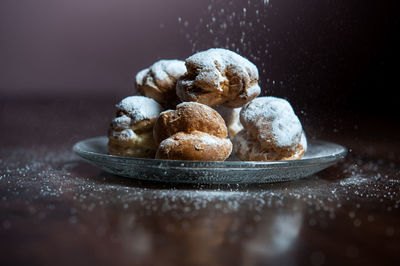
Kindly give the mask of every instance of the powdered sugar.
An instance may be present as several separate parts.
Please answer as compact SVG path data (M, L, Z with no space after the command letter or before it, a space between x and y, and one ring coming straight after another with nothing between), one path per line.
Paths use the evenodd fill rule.
M302 127L298 118L295 114L290 104L286 100L274 97L259 97L247 104L243 109L241 113L241 118L243 123L247 123L255 125L258 131L259 139L266 142L272 142L281 147L291 146L295 147L299 143L302 132Z
M116 106L119 110L127 112L132 120L132 124L138 122L144 119L155 119L159 115L163 108L154 100L150 98L142 96L129 96L124 99Z
M242 131L243 132L241 132L235 136L233 146L235 154L240 153L246 154L255 152L249 147L249 144L252 142L245 139L245 137L246 133ZM254 158L253 154L250 155Z
M245 92L247 97L256 97L260 94L261 90L261 89L258 83L257 83L253 85L248 87Z
M141 70L136 76L136 83L141 86L141 85L164 86L172 86L176 81L181 76L186 72L185 62L180 60L162 60L158 61L148 68Z
M132 129L126 129L122 130L119 134L119 137L121 140L128 141L128 140L136 138L136 134L134 133Z
M110 136L109 134L109 138L117 139L121 141L129 141L137 138L137 136L133 130L129 128L125 128L127 129L123 129L122 131L112 130Z
M178 146L179 145L178 141L177 141L172 138L168 138L164 140L159 144L159 148L170 147L174 146Z
M1 193L0 200L3 210L10 214L2 216L0 232L4 235L14 235L19 232L32 232L30 221L34 221L34 228L42 228L38 237L51 235L54 230L43 231L50 225L54 225L56 217L61 217L56 225L67 229L66 240L87 237L90 232L99 240L128 249L120 255L129 260L135 260L138 253L133 238L150 242L151 246L146 246L147 250L152 250L160 238L179 234L180 238L202 234L201 243L210 243L216 236L226 237L232 247L243 246L245 254L254 254L254 249L248 249L249 244L255 247L263 247L262 251L281 246L279 240L287 240L296 246L298 238L279 237L284 228L290 231L290 227L303 226L311 230L327 230L344 221L348 224L351 230L353 221L355 233L360 234L367 231L359 231L365 228L379 227L383 216L391 218L391 223L385 226L393 226L397 221L400 200L398 184L390 182L400 180L399 165L390 166L390 162L381 163L372 159L357 160L351 154L345 162L338 165L336 170L320 177L314 176L296 181L278 184L265 184L185 185L156 182L145 182L104 173L80 160L72 152L67 141L54 148L42 146L31 148L6 147L0 150L0 183ZM398 233L388 236L384 226L376 235L386 241L394 241ZM146 263L148 256L138 262ZM382 173L390 175L374 178ZM285 220L284 226L275 226ZM380 211L376 216L371 210L371 205L373 211ZM357 163L357 169L352 168ZM244 232L238 233L238 228Z
M189 73L197 75L193 80L182 80L178 81L177 92L179 96L181 86L186 87L196 86L207 92L224 92L224 84L234 84L242 87L241 92L242 96L248 98L256 97L260 92L260 88L258 84L258 80L259 76L257 67L247 59L232 51L219 48L214 48L194 54L186 59L186 65ZM213 105L221 104L219 102ZM240 79L240 83L236 84Z
M131 118L125 115L122 115L122 116L114 118L112 121L112 124L114 128L129 128L131 122Z
M186 72L186 69L185 62L180 60L161 60L151 65L150 70L153 74L155 78L161 80L167 78L171 76L177 79Z
M252 99L258 96L261 90L258 84L259 73L256 66L247 59L232 51L220 48L213 48L208 50L199 52L191 56L185 60L187 69L187 73L179 79L176 85L176 93L182 101L194 101L204 103L210 106L214 106L223 105L229 107L240 107Z
M222 145L224 146L229 145L229 140L227 139L219 138L215 136L202 132L196 131L197 132L193 132L193 134L189 133L182 133L184 134L177 133L179 134L176 138L175 136L177 135L171 136L172 137L166 139L160 143L160 147L164 146L179 145L180 140L181 141L189 141L195 143L196 141L201 143L202 144L213 146L218 146Z
M219 106L214 109L222 116L223 120L224 119L229 132L230 137L233 138L237 133L243 129L243 127L241 123L240 122L239 116L240 116L241 107L237 108L230 108L222 106Z
M186 59L186 63L193 64L197 66L206 72L209 71L214 71L215 68L219 69L219 70L233 67L237 67L241 68L247 72L255 79L258 79L258 70L256 66L247 59L232 51L226 49L218 48L213 48L208 50L197 53L193 55Z
M306 152L307 150L307 145L308 145L306 136L304 131L303 130L300 140L300 145L302 145L305 150Z
M144 69L140 71L136 74L136 83L139 85L143 85L145 81L144 79L148 74L150 70L151 69L148 68Z
M229 142L229 140L227 139L222 139L209 134L204 133L204 134L199 135L195 135L196 138L200 139L202 143L213 146L221 144L223 142Z
M183 103L179 103L176 107L176 109L178 109L183 106L188 104L193 105L197 105L203 107L212 109L212 108L204 104L196 102L181 102Z
M357 174L342 180L341 179L339 183L341 186L358 185L359 185L373 181L370 179L372 178L367 178L364 176L360 174Z

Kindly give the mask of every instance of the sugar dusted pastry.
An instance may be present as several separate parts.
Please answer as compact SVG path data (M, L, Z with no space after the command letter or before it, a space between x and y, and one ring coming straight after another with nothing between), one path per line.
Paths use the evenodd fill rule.
M227 137L227 129L223 118L213 109L203 104L192 102L185 102L178 105L176 110L169 110L162 112L155 123L153 135L156 143L159 144L156 156L159 159L182 160L209 161L223 161L228 158L232 150L232 143Z
M142 95L152 98L165 107L173 107L180 102L179 98L177 97L175 88L177 80L186 72L186 69L184 61L178 60L160 60L148 68L144 69L137 74L135 83L137 91Z
M147 158L154 158L157 148L157 146L153 138L153 127L156 119L162 110L162 107L154 100L150 98L142 96L131 96L122 100L117 106L117 112L116 116L112 121L109 128L108 135L109 142L108 144L109 154L123 156Z
M185 60L187 71L178 81L176 87L176 93L182 101L192 101L202 103L212 107L219 105L234 108L242 106L256 97L260 94L260 88L258 84L259 75L257 67L247 59L232 51L219 48L214 48L208 50L196 53Z
M251 161L291 160L300 159L304 154L307 148L307 141L300 122L298 118L295 114L291 106L286 100L273 97L258 97L244 106L240 114L240 119L245 129L235 136L234 141L234 147L236 155L242 160Z
M240 121L240 112L242 108L232 108L221 106L217 106L219 107L215 107L215 110L221 115L225 122L228 129L229 137L232 141L234 137L234 136L243 129L243 127Z
M272 150L262 149L257 141L250 137L246 131L240 131L235 137L233 141L234 145L234 151L238 158L244 161L265 161L288 160L294 160L302 158L306 150L307 144L306 139L304 134L302 138L303 142L298 145L293 152L286 154L273 151Z
M194 131L190 133L179 132L161 142L157 152L156 158L162 159L179 160L208 161L224 161L230 154L232 150L232 144L227 138L223 139L217 137L200 131Z

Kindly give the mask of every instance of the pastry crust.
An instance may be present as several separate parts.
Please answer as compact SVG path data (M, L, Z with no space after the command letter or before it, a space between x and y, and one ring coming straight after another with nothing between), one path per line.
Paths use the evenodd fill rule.
M122 100L117 106L117 114L111 123L108 132L108 153L112 155L147 158L154 158L157 148L157 146L153 138L153 127L157 117L163 108L160 105L152 99L142 96L131 96Z
M257 141L251 138L246 131L240 131L235 137L233 141L234 152L238 158L244 161L266 161L289 160L294 160L301 159L306 151L307 147L305 140L305 135L303 136L304 141L299 143L292 152L288 153L284 153L278 152L274 150L262 149Z
M193 131L201 131L220 138L227 138L227 129L224 120L217 111L203 104L192 102L185 102L177 105L176 110L169 110L162 112L155 123L153 135L155 140L158 144L165 139L181 131L189 133Z
M306 138L299 120L295 114L291 106L286 100L273 97L259 97L244 106L240 114L240 119L245 129L234 137L234 146L236 155L243 160L269 161L274 160L287 160L300 159L304 154L307 148Z
M224 121L220 115L213 109L203 104L192 102L185 102L178 105L176 110L169 110L160 114L155 124L153 132L155 142L159 144L156 158L160 159L183 160L208 161L224 161L230 154L232 150L232 143L227 137L227 129Z
M242 106L259 95L261 90L258 84L259 75L257 67L247 59L229 50L218 48L213 48L193 55L185 60L187 71L178 81L176 87L176 93L182 101L193 101L205 104L212 107L219 105L234 108Z
M160 159L179 160L211 161L224 161L230 154L232 150L232 144L229 139L218 138L218 137L199 131L194 131L189 134L184 132L179 132L166 139L161 142L157 151L156 158Z
M186 69L184 61L178 60L160 60L148 68L144 69L137 73L135 81L136 91L137 89L138 93L144 96L149 97L155 100L159 103L166 108L173 107L180 102L175 89L177 80L186 72Z

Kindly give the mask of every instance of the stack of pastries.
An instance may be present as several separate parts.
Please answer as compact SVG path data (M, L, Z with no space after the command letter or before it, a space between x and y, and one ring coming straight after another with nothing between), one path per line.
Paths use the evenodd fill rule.
M178 60L161 60L136 74L135 82L136 90L140 95L127 97L118 104L116 117L111 122L108 133L108 148L111 155L174 160L215 161L223 161L232 155L242 161L262 161L293 160L302 158L307 148L306 137L299 119L295 114L290 104L284 99L273 97L258 97L261 91L258 81L259 76L257 67L247 59L232 51L219 48L215 48L199 52L182 61Z

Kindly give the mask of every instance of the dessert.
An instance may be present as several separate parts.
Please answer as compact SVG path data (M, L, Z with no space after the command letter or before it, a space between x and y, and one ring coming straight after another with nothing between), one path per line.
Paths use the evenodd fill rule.
M233 108L240 107L255 98L260 94L260 88L258 84L258 80L259 76L257 67L247 59L229 50L218 48L214 48L208 50L196 53L185 60L187 71L178 81L176 85L176 92L178 96L183 102L192 101L202 103L212 107L220 105Z
M232 144L228 138L221 138L199 131L194 131L190 133L179 132L166 139L160 143L156 156L158 159L181 160L204 161L223 161L228 158L232 150Z
M175 86L177 81L186 71L186 69L184 61L178 60L160 60L148 68L144 69L137 73L135 85L138 93L144 96L152 98L165 107L173 107L180 102L179 98L176 94Z
M227 137L227 129L224 121L220 115L213 109L203 104L192 102L185 102L178 105L176 110L168 110L161 113L158 118L154 126L153 133L155 142L159 144L156 156L159 159L182 160L213 161L223 161L228 158L232 150L232 143Z
M257 67L247 59L232 51L219 48L213 48L208 50L199 52L189 57L185 61L175 60L160 60L149 67L137 73L135 83L137 91L144 96L131 96L124 99L117 105L118 111L110 126L108 134L110 154L128 156L176 160L225 161L233 150L239 159L249 161L293 160L302 158L307 148L307 140L301 124L287 100L274 97L257 97L261 90L258 82L259 76ZM163 107L172 109L161 113Z
M286 100L274 97L258 97L244 106L240 114L240 119L245 129L235 136L234 141L234 147L236 155L242 160L255 161L288 160L300 159L304 154L307 148L306 138L299 120L295 114L291 106Z
M109 143L108 144L109 154L113 155L146 158L154 158L157 148L157 146L153 138L153 127L156 119L162 110L162 107L154 100L150 98L142 96L131 96L124 99L118 104L116 105L117 109L116 117L111 122L108 132Z

